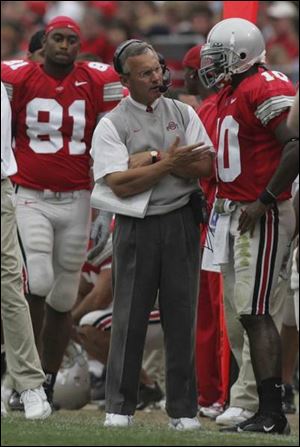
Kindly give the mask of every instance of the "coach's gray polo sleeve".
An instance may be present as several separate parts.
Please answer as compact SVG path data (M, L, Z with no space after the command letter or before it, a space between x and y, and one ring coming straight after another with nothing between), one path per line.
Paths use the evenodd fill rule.
M107 117L103 117L98 124L93 135L90 154L94 161L93 169L95 182L99 182L105 175L115 172L126 171L128 168L128 162L129 158L127 149L125 145L121 140L117 131L113 123Z

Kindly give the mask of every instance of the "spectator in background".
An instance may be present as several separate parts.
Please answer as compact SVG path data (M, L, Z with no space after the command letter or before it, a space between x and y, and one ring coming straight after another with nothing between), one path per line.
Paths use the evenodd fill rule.
M45 35L45 31L43 30L39 30L32 36L29 43L27 55L27 59L32 61L39 62L43 62L44 60L44 56L43 39Z
M20 57L20 44L23 38L23 29L19 22L11 20L12 21L6 21L1 23L1 60L8 59L16 59Z
M110 19L105 25L105 34L107 42L106 59L111 63L112 63L115 50L121 43L131 38L131 32L129 27L121 20L115 19Z
M48 1L47 4L45 13L44 18L44 22L47 23L54 18L58 16L67 16L71 18L76 21L81 22L86 7L85 3L89 3L90 2L74 1ZM39 3L37 2L29 2L32 3Z
M288 1L276 1L267 10L267 15L270 20L271 26L273 30L273 35L268 39L266 43L268 63L278 69L280 66L284 66L284 72L288 74L294 70L294 64L298 65L299 49L299 39L298 30L299 24L298 9L294 4Z
M111 63L114 51L108 43L107 39L105 35L105 28L102 14L99 10L87 9L84 14L81 23L82 42L80 51L83 53L89 53L93 54L104 63Z
M135 23L137 30L138 34L144 37L150 37L154 35L165 35L170 33L170 29L167 23L165 23L164 19L161 13L161 8L153 1L134 1L134 9Z
M189 24L186 20L186 12L187 2L170 1L166 1L162 3L161 9L164 21L168 26L171 34L183 33L189 28Z
M190 30L187 32L190 33L195 34L204 38L206 38L209 32L215 23L215 19L213 11L208 4L202 4L203 2L190 2L188 16L188 20L190 23Z

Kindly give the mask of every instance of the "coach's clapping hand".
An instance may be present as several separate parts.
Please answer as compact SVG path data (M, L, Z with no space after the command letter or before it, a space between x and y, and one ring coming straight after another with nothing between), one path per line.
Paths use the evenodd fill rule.
M212 155L211 147L203 142L199 142L191 145L179 146L180 139L177 135L173 144L168 148L169 160L174 164L174 168L183 166L206 159L207 157Z

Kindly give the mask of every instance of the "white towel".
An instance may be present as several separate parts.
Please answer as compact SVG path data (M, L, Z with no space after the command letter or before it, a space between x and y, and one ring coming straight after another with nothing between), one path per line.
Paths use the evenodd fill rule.
M217 221L216 225L214 243L214 257L213 264L225 264L229 262L229 235L231 219L231 214L220 214Z
M205 242L202 254L202 260L201 269L208 271L216 272L220 273L220 266L214 263L215 238L216 223L219 217L219 215L214 212L214 206L211 211L209 221L207 233Z

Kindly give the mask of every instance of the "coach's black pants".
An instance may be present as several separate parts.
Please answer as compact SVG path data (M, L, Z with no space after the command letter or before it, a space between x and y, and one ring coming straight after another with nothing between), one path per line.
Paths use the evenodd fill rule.
M165 338L166 360L166 379L167 411L170 417L194 417L197 412L197 394L195 372L195 322L199 280L200 248L200 233L193 217L191 208L187 206L164 215L148 216L143 219L121 216L117 216L114 234L113 269L114 303L110 351L108 361L106 391L106 412L111 413L133 415L136 406L139 378L149 314L152 309L159 289L160 309Z

